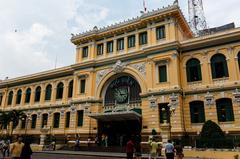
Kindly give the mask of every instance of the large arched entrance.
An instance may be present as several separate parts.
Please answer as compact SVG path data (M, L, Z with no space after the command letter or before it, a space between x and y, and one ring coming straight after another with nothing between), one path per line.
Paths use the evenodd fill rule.
M103 92L103 108L102 112L92 117L98 120L98 133L99 137L108 136L108 144L111 146L116 146L120 145L124 146L128 140L132 135L137 135L141 134L142 123L141 118L141 99L140 95L141 91L141 88L139 84L132 76L126 74L121 76L116 76L115 78L111 78L106 84Z

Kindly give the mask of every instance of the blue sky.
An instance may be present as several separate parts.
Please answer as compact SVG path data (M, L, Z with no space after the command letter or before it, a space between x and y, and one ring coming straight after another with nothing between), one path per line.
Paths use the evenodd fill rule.
M66 66L75 63L75 47L70 41L71 33L79 33L93 28L95 25L99 27L122 21L140 15L140 10L142 10L142 0L57 0L4 0L0 0L0 72L0 79L4 79L6 77L12 78L24 75L35 73L46 70L54 69L56 58L57 55L57 67ZM226 23L235 22L238 27L240 23L239 12L240 0L217 0L203 0L206 18L209 26L211 27L225 24ZM172 4L174 0L146 0L146 5L149 10L155 9ZM186 18L188 18L187 11L187 0L179 0L181 8L184 12Z

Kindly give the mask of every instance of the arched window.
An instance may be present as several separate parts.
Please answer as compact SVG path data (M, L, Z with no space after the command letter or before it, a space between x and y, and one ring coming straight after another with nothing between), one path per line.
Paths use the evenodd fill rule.
M213 79L218 78L228 77L229 76L228 73L228 68L226 58L223 54L218 54L220 53L214 55L213 57L212 55L211 62L212 77Z
M234 115L233 111L232 100L228 98L224 98L216 100L216 104L217 110L218 121L221 122L234 121Z
M48 120L48 114L43 114L42 117L42 123L41 127L44 128L42 127L47 126Z
M11 91L10 93L9 91L8 98L8 105L11 105L12 104L13 96L13 91Z
M63 93L64 85L61 81L57 86L56 100L57 99L62 99L63 97Z
M202 80L201 69L200 61L197 59L193 58L189 60L188 60L186 64L187 80L189 82L200 81Z
M25 103L29 103L30 102L31 94L31 88L29 88L26 90Z
M73 94L73 80L69 83L68 92L68 98L71 98Z
M38 86L35 91L35 102L39 102L41 97L41 88L42 87Z
M22 91L21 89L17 91L17 95L16 104L20 104L21 103Z
M54 113L53 124L53 128L59 128L60 118L60 113Z
M240 51L237 56L238 60L239 69L240 71Z
M204 123L205 121L204 103L203 101L194 101L189 103L190 108L191 122L192 123Z
M37 115L35 113L33 116L32 114L32 118L31 122L32 120L31 124L31 128L34 129L36 128Z
M45 100L51 100L52 89L52 85L50 83L48 86L47 84L45 96Z

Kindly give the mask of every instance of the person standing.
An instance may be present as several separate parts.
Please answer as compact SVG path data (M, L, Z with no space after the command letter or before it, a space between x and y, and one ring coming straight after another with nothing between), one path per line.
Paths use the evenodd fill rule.
M21 154L24 144L23 142L22 144L22 138L20 135L17 139L17 142L16 142L12 144L11 153L11 157L14 159L20 159Z
M126 149L127 159L133 159L134 148L134 144L131 138L130 139L127 143Z
M30 144L28 141L26 142L25 143L22 150L21 155L21 159L31 159L31 156L33 152L32 151L31 146L30 148Z
M175 146L176 154L177 159L183 159L184 155L183 153L183 149L180 143L178 142L180 141L177 141Z
M165 150L166 158L169 159L174 159L174 147L171 140L168 140L168 142L165 146Z
M150 143L151 148L150 153L150 158L153 159L151 158L156 159L157 159L157 155L158 143L157 143L155 138L153 138L151 144Z
M3 152L3 157L9 157L9 153L10 141L9 140L5 140L3 143L3 148L2 146Z
M77 135L77 138L75 142L75 151L79 151L80 149L80 139Z

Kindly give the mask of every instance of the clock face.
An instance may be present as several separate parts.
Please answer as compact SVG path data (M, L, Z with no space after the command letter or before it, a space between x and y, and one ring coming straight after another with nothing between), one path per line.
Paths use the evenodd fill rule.
M128 88L126 87L122 87L118 88L115 88L114 92L114 96L118 104L119 103L126 103L128 98Z

